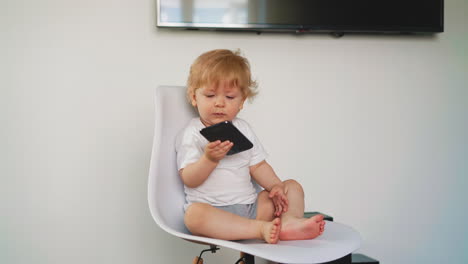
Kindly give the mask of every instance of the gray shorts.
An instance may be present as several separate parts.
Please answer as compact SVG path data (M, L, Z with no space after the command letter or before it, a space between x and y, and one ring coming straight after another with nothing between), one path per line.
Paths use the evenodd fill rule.
M252 204L238 204L223 206L213 206L215 207L228 212L247 218L252 219L256 219L257 209L257 202L256 202Z

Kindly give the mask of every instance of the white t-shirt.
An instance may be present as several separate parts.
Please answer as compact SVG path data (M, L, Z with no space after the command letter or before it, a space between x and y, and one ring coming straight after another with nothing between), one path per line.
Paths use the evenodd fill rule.
M250 204L256 202L257 193L251 181L249 167L257 164L264 160L267 155L253 131L247 122L236 117L232 122L253 144L253 148L233 155L225 156L206 180L199 186L195 188L191 188L184 186L186 197L185 210L191 203L198 202L207 203L216 206L221 206L237 204ZM192 119L184 129L178 133L176 140L177 168L179 170L196 161L203 155L204 149L208 142L199 132L205 127L198 117Z

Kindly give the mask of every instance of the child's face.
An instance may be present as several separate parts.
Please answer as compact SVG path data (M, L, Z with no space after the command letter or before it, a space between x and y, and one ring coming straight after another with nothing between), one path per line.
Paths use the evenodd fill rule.
M197 108L202 122L206 127L224 121L232 121L243 107L245 99L241 91L237 86L233 86L226 82L219 82L219 84L217 85L202 87L196 90L191 99L192 105Z

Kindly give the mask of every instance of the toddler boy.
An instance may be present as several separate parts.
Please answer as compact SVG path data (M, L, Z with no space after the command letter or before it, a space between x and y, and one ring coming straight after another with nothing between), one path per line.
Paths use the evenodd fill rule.
M304 193L301 185L294 180L281 181L266 160L266 154L260 142L247 122L236 116L242 110L245 100L256 96L256 83L252 80L249 62L237 52L226 50L213 50L200 55L191 66L187 87L187 96L190 102L198 111L199 117L192 119L186 127L178 134L176 142L177 164L180 176L183 182L186 195L185 214L184 220L187 227L193 234L225 240L262 239L269 243L276 243L280 240L294 240L313 239L323 233L325 224L322 214L309 218L303 218L304 208ZM253 143L254 147L246 151L227 156L227 152L232 148L233 143L228 141L209 142L198 132L203 128L224 121L230 121ZM257 194L250 178L255 180L264 190Z

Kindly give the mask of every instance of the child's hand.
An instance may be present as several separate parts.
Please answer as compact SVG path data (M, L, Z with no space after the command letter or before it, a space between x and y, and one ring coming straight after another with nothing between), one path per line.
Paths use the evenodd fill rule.
M205 148L205 156L210 160L217 163L218 162L225 157L228 151L232 148L233 144L233 143L229 141L224 141L222 142L219 140L216 141L208 143L206 147Z
M284 184L277 184L273 186L273 187L270 191L269 198L272 199L275 209L274 215L278 217L283 213L287 211L288 209L288 200L286 195L287 191Z

